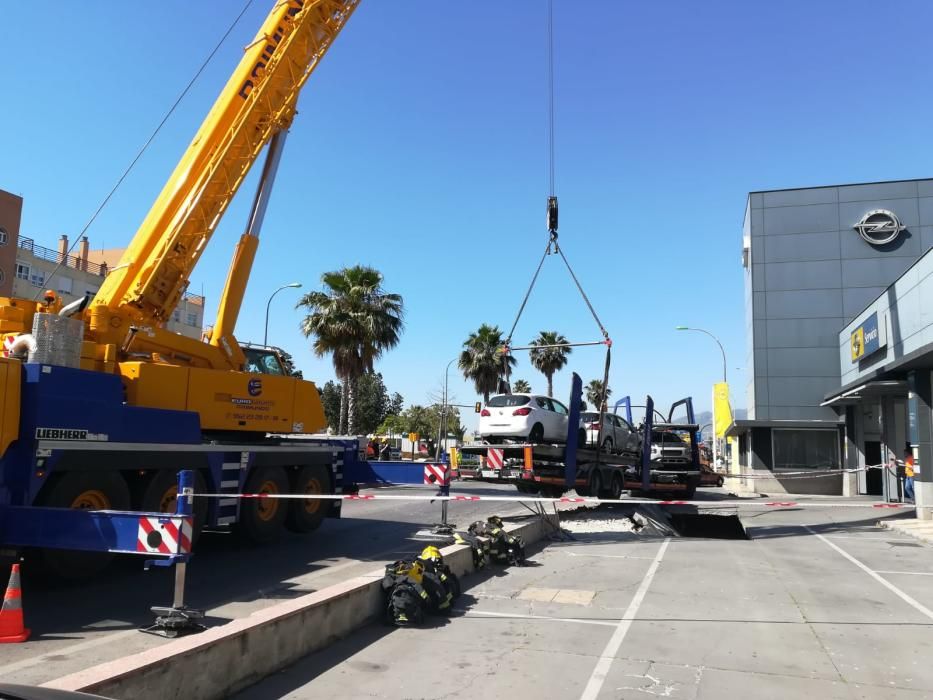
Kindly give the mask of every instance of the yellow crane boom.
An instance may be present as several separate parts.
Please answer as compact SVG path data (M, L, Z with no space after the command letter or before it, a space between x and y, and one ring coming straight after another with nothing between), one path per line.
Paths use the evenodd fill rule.
M249 362L233 334L257 247L259 231L285 137L295 113L299 92L358 5L360 0L276 0L269 14L136 233L118 265L113 268L88 309L75 305L62 310L86 322L80 362L81 369L120 374L127 405L196 412L202 430L216 434L229 432L278 433L315 432L326 424L315 384L286 375L281 363L255 362L256 348L249 350L254 359ZM219 305L217 322L207 342L167 331L164 327L188 285L193 270L219 222L250 169L268 144L268 154L248 224L237 245ZM51 293L45 302L0 298L0 334L9 337L29 331L36 313L56 313L62 306Z
M134 353L152 350L179 361L187 359L191 365L242 370L243 357L232 335L257 242L255 234L238 246L210 344L185 339L161 329L187 288L191 274L218 223L259 154L274 135L287 130L294 115L299 92L357 6L360 0L281 0L276 3L164 187L117 266L106 278L90 309L89 339L100 345L116 345L119 350L128 351L130 336ZM145 332L128 335L131 327L145 328Z

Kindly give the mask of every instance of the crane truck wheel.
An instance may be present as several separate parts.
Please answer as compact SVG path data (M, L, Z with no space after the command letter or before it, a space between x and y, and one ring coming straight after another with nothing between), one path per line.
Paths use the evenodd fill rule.
M273 498L250 498L243 501L237 526L238 532L247 539L255 543L264 543L274 540L281 535L288 509L287 499ZM245 492L251 494L265 494L271 496L289 493L289 480L284 468L277 466L262 466L253 470L245 484Z
M176 513L177 484L178 474L173 470L160 470L155 472L146 484L139 501L138 510L146 512ZM209 503L206 498L194 498L194 517L192 539L192 544L196 543L206 521ZM194 486L195 493L206 493L206 483L201 473L195 471Z
M44 489L41 505L49 507L68 508L77 508L89 510L129 510L131 502L129 489L123 476L118 471L84 472L74 471L54 476ZM45 549L39 553L43 569L52 576L72 580L90 577L106 568L115 556L108 552L85 552L69 550Z
M331 502L323 500L290 500L285 524L288 529L297 533L308 533L314 531L320 526L331 507ZM330 474L328 469L322 465L307 465L299 468L294 474L291 483L291 493L304 493L314 495L320 495L332 493Z

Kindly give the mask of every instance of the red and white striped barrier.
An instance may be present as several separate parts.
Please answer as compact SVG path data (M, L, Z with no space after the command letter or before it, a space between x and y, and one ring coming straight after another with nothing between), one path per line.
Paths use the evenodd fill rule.
M193 527L191 518L149 517L140 517L139 521L136 551L163 554L187 554L191 552Z
M487 450L487 467L492 470L498 470L502 468L504 461L504 450L500 448L491 448Z
M423 483L429 485L445 486L450 484L450 475L448 465L442 463L438 464L429 464L424 465L423 478Z
M317 495L295 494L228 494L194 493L194 497L211 498L238 498L242 499L263 498L318 500L372 501L379 500L409 501L492 502L523 502L589 504L649 505L664 506L691 505L712 508L720 506L766 508L817 508L836 507L890 509L916 508L915 504L878 502L776 501L767 501L763 499L699 500L668 500L664 501L642 498L608 499L583 496L551 498L533 496L435 495L424 496L387 494L321 494Z

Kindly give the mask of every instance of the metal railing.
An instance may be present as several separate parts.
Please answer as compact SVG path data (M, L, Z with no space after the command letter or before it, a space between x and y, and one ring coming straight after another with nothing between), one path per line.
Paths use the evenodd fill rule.
M58 251L35 244L33 239L26 237L19 237L18 247L31 253L37 258L74 269L81 270L99 276L105 276L108 270L107 266L82 260L76 256L63 254Z

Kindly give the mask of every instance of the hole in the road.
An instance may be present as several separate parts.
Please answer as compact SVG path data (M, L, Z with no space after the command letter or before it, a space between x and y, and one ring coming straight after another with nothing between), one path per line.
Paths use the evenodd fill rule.
M693 514L671 513L670 518L670 523L679 534L684 537L743 540L750 539L738 515L699 514Z

